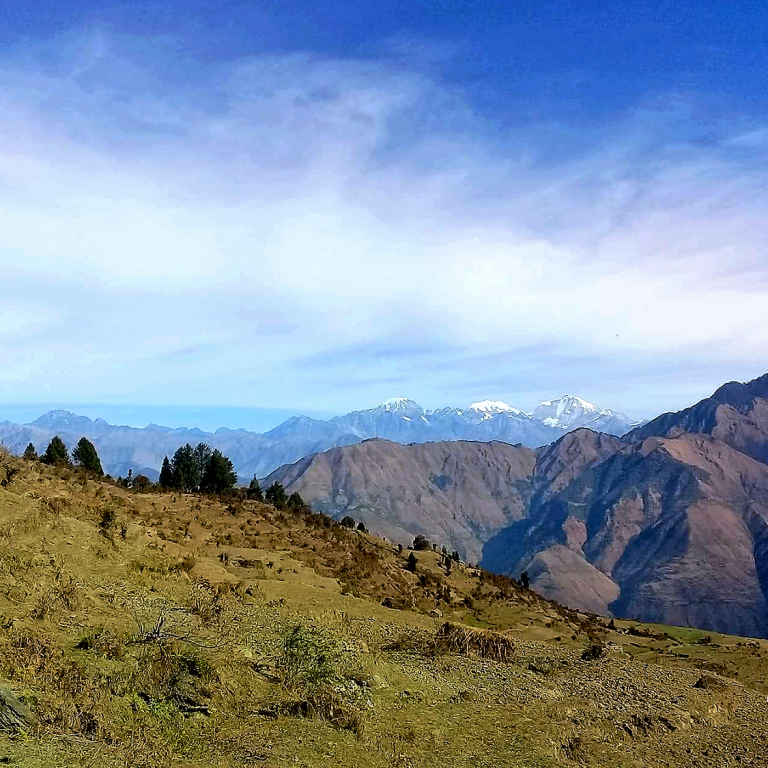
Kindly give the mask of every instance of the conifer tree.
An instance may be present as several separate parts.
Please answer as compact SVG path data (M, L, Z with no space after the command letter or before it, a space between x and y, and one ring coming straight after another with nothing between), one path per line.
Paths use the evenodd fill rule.
M261 502L264 500L264 495L259 482L255 474L250 482L247 493L249 499Z
M166 456L163 461L158 481L159 486L164 489L171 489L177 486L171 464L167 456Z
M54 435L41 459L43 463L54 466L69 466L71 463L68 451L62 439L58 435Z
M193 492L198 489L200 482L200 477L197 470L197 463L195 457L194 450L188 442L186 445L182 446L175 452L171 463L176 487L185 492Z
M266 490L265 497L266 501L274 506L278 509L285 509L287 498L284 486L276 481Z
M231 490L237 482L237 476L232 461L219 450L214 450L207 461L204 474L201 480L200 487L202 491L209 493L225 493Z
M28 461L37 461L39 457L35 448L31 441L26 448L23 454L23 458Z
M93 443L83 436L78 442L72 454L74 460L76 465L100 477L104 475L99 456Z
M212 455L212 449L205 443L199 443L194 450L194 459L198 480L198 485L202 485L203 479L207 471Z

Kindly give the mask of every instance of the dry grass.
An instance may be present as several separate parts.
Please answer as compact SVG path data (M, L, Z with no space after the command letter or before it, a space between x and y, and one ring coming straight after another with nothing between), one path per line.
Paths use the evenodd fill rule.
M505 663L511 662L514 656L515 648L513 640L507 635L498 631L467 626L448 621L438 629L437 636L438 644L448 651L467 655L472 654L488 659Z

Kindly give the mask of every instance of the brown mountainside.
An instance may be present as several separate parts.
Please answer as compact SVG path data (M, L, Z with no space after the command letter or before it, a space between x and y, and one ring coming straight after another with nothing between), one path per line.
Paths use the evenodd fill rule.
M688 410L662 416L621 439L580 429L535 452L502 444L460 443L402 446L376 441L319 454L270 475L332 515L351 514L374 531L404 542L419 532L474 559L482 549L482 564L490 570L514 576L527 569L536 590L563 603L598 613L768 637L768 375L745 384L730 383Z
M384 440L375 439L314 455L270 474L264 483L281 482L292 492L297 491L316 509L339 517L348 514L377 533L404 544L410 543L416 534L422 534L476 561L480 556L484 542L496 532L524 516L527 510L536 455L532 449L498 442L484 443L466 441L404 445Z
M768 462L768 373L748 383L731 382L722 386L711 396L690 407L679 412L663 414L645 425L629 433L625 438L632 441L651 436L675 437L685 433L705 433L725 442L734 448L762 462Z

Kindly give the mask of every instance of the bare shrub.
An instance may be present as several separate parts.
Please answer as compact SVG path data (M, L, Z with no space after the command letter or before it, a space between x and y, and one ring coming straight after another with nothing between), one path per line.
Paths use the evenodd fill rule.
M465 654L474 654L481 657L507 663L512 660L515 650L514 641L507 635L497 631L467 626L448 621L439 628L437 634L437 643L447 651Z

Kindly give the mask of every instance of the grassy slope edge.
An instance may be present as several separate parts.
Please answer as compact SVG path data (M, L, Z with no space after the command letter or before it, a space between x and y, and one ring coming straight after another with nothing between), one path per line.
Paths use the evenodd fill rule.
M138 494L70 472L0 456L0 683L34 710L37 722L27 732L0 736L0 761L22 766L402 766L551 766L762 765L768 737L764 722L768 643L675 628L653 627L577 614L522 589L513 582L458 563L447 574L439 552L417 552L416 574L405 569L407 555L385 541L312 514L289 514L260 503L171 494ZM444 620L505 632L515 650L506 664L440 646L437 632ZM581 659L585 647L603 645L593 660Z

